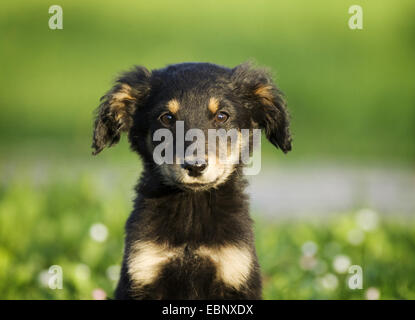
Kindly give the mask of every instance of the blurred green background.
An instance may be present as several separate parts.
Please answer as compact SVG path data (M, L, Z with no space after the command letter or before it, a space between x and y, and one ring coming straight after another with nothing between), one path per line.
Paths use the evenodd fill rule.
M150 69L185 61L207 61L232 67L249 59L271 68L278 84L286 94L292 118L294 151L286 156L276 152L264 141L263 161L270 166L309 162L336 162L371 165L380 163L413 171L415 156L415 59L415 4L412 0L390 1L303 0L263 1L115 1L105 4L101 1L15 1L5 0L0 6L0 299L87 299L111 296L122 254L123 226L131 208L132 188L140 172L138 157L129 151L126 141L94 158L91 154L92 115L100 96L108 89L117 74L135 64L143 65ZM277 221L254 211L258 252L264 275L264 298L269 299L316 299L415 298L415 223L411 216L401 219L358 207L322 220ZM349 290L346 284L348 274L344 267L350 264L362 265L364 272L364 290ZM52 265L61 265L64 273L63 290L52 290L47 287L48 269ZM63 30L50 30L48 8L55 3L63 7ZM363 9L363 30L350 30L348 7L359 3ZM351 241L350 232L355 232L362 241ZM368 227L360 221L377 221Z

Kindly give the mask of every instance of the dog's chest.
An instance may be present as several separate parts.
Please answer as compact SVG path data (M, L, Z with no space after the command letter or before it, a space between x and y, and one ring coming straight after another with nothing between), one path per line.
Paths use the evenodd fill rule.
M191 249L187 246L172 247L164 244L146 241L136 241L131 248L128 259L128 272L134 287L139 288L159 282L181 285L192 282L205 282L204 286L214 283L223 283L224 285L238 289L246 283L250 273L253 263L251 250L245 246L227 245L211 247L205 246L201 246Z

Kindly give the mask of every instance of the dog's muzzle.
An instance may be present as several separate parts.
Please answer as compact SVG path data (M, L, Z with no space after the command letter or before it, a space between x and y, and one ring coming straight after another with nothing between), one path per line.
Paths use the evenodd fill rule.
M186 170L188 175L192 177L197 177L201 176L206 169L207 167L207 163L190 163L185 161L181 166L184 170Z

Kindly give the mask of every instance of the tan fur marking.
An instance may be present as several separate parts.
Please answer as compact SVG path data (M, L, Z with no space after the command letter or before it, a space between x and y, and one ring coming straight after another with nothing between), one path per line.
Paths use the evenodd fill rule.
M168 108L170 112L174 114L177 113L180 107L180 106L179 102L175 99L173 99L168 102Z
M264 85L257 88L254 93L261 98L262 102L267 105L269 106L273 105L273 97L271 89L272 89L272 86L268 85Z
M235 288L238 289L245 283L249 276L252 263L252 257L248 248L241 248L234 245L228 245L230 246L218 247L215 248L202 246L196 251L198 255L209 257L214 263L217 269L217 278L226 284Z
M130 86L126 84L122 84L120 88L115 92L111 94L109 102L111 111L114 115L115 120L121 124L121 129L127 128L130 124L130 120L128 115L134 113L134 106L127 103L127 102L136 100L132 96L131 90L134 90Z
M112 95L112 102L115 103L119 103L124 101L125 100L133 100L135 99L131 96L131 92L132 88L126 84L122 84L121 87L122 88L113 94Z
M208 109L214 114L216 113L219 107L219 102L216 97L211 97L209 101Z
M182 250L181 248L173 248L166 245L162 245L147 241L138 241L133 244L128 260L128 272L135 286L140 286L152 283L157 276L162 266L169 260L179 255Z
M176 247L171 247L166 244L162 245L147 241L138 241L133 244L128 260L128 272L135 286L140 287L151 283L155 280L163 266L170 260L182 257L184 253L184 246ZM210 247L202 246L195 250L195 254L201 257L209 258L214 264L216 268L216 275L217 279L232 287L238 289L247 281L252 265L252 258L250 250L245 247L238 247L234 245L219 247Z

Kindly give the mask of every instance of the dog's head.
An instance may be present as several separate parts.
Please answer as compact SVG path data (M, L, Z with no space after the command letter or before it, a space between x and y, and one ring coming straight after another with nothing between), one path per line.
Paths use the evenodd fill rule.
M157 172L165 183L185 189L204 190L219 185L225 181L239 164L238 159L244 144L241 133L241 129L263 129L270 142L285 153L292 149L288 115L282 94L274 84L268 72L246 63L231 69L207 63L183 63L150 72L145 67L137 67L118 78L114 87L101 98L101 104L97 111L92 146L95 154L118 142L122 133L127 131L132 148L142 156L145 165ZM213 132L220 132L213 140L208 139ZM219 137L225 132L230 133L224 141Z

